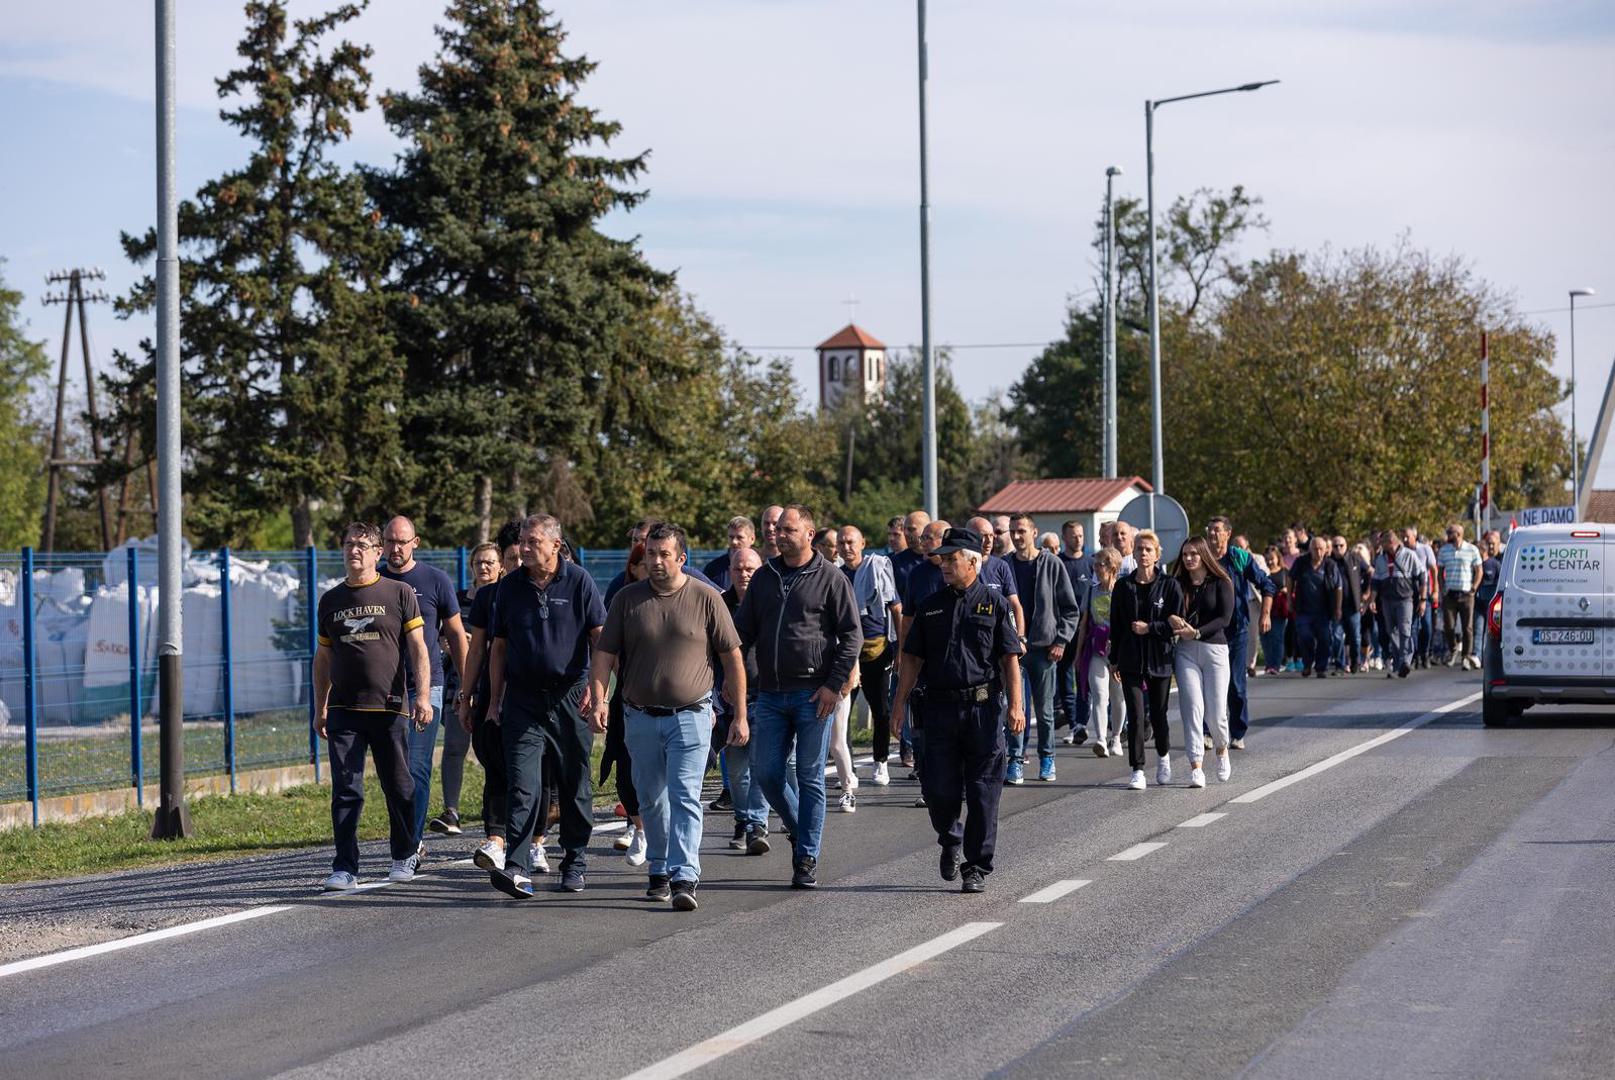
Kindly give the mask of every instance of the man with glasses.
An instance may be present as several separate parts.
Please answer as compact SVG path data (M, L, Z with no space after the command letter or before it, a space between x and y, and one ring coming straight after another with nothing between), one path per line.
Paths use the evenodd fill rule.
M522 571L502 577L495 594L490 669L490 702L500 713L508 779L506 860L503 871L490 870L490 883L517 899L532 897L530 845L545 809L540 799L544 760L554 756L560 805L561 891L580 892L585 888L586 846L593 829L590 761L593 738L585 718L590 651L601 633L606 612L591 576L575 563L560 558L561 528L555 517L538 513L525 519L521 536Z
M412 731L409 738L410 771L415 783L413 834L417 864L425 856L424 833L428 815L434 754L442 719L445 680L440 635L447 640L455 673L463 675L469 644L462 622L460 606L453 582L443 570L417 561L414 556L420 540L410 519L400 516L391 519L383 530L382 541L385 563L380 569L381 577L406 583L415 594L423 624L425 641L430 661L430 681L424 687L411 679L409 689L412 697L426 696L432 708L432 721L426 728Z
M1341 618L1333 626L1332 666L1335 671L1353 674L1362 669L1362 649L1360 639L1360 606L1365 570L1356 555L1350 552L1344 535L1332 536L1330 557L1340 574L1343 590Z
M317 647L312 667L316 730L329 744L332 785L331 801L335 852L331 873L322 886L328 891L344 891L358 886L358 826L364 802L364 767L367 748L372 755L388 809L391 858L389 881L406 882L415 877L417 843L413 811L415 788L409 770L409 730L422 731L434 722L434 713L426 698L417 694L411 703L406 684L428 685L430 668L421 615L413 591L403 583L383 579L377 572L380 532L373 524L352 523L343 536L344 580L321 595L317 607Z
M1006 559L1015 551L1011 534L1011 520L1009 515L1001 514L993 517L990 523L993 542L990 554Z

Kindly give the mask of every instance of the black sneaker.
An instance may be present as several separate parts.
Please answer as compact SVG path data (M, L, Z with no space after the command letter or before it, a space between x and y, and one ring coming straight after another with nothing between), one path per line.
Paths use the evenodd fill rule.
M744 822L736 822L732 838L729 842L729 848L735 850L746 850L749 829Z
M961 893L982 893L985 888L985 875L977 868L973 866L964 869Z
M724 812L733 810L732 796L728 788L724 788L714 800L708 804L708 809L715 812Z
M1073 727L1073 740L1072 745L1077 746L1082 746L1088 741L1088 733L1085 726Z
M699 907L695 894L696 882L692 881L681 880L671 883L671 900L673 908L682 911L694 911Z
M815 872L816 868L816 858L809 856L805 856L795 861L791 887L801 889L809 889L816 888L817 880Z
M928 805L923 794L918 797L915 800L912 804L913 807L918 808L924 808Z
M943 880L949 882L957 880L962 860L958 847L952 846L946 846L941 849L940 864L940 873Z
M564 891L572 893L579 893L585 890L586 884L585 873L583 868L574 865L562 868L561 880L558 887L560 891Z
M645 896L648 901L667 901L671 895L669 878L665 875L651 875Z
M747 830L745 848L748 855L760 856L768 853L771 849L766 826L752 826Z
M427 827L430 831L450 835L461 835L463 831L460 822L460 817L456 809L447 808L440 814L434 817L428 822Z

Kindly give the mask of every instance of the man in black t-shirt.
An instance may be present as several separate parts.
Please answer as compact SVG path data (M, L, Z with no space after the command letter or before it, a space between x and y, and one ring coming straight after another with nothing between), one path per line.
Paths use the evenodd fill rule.
M323 884L328 891L348 890L358 885L358 824L364 801L363 779L366 748L375 756L376 771L389 809L391 861L389 881L412 880L417 862L413 828L414 782L409 770L409 729L423 730L433 722L430 701L417 695L411 705L406 686L411 674L417 685L429 685L430 661L423 633L423 621L413 590L405 583L381 578L377 571L381 533L374 525L357 523L349 525L342 540L346 579L319 597L317 623L318 645L312 664L316 730L328 740L332 779L332 812L335 849L332 873Z

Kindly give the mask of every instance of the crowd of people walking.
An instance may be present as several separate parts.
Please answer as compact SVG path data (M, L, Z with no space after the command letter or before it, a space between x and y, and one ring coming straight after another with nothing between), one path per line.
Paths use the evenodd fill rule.
M860 528L818 522L812 509L795 503L729 521L727 550L698 570L680 526L645 519L630 529L627 566L603 591L579 564L556 518L536 513L470 552L471 588L458 593L445 573L413 558L420 539L408 518L349 526L343 535L344 581L321 596L313 673L318 729L330 746L335 857L326 890L357 887L365 754L372 755L389 814L390 881L410 881L425 854L424 832L463 833L459 801L467 752L484 768L483 839L473 858L495 888L517 900L533 896L533 875L551 873L544 837L556 825L557 889L585 890L594 804L593 746L603 736L598 783L613 774L627 828L613 846L647 874L646 900L695 911L707 810L733 814L732 849L754 855L789 846L792 888L816 887L827 812L855 813L861 780L848 743L854 703L865 701L873 741L868 783L888 786L893 757L913 774L938 841L940 877L980 893L993 869L999 803L1005 788L1056 780L1056 742L1128 761L1117 782L1144 791L1152 748L1155 785L1173 782L1172 686L1188 786L1228 781L1249 734L1248 678L1293 673L1310 679L1382 670L1391 679L1437 662L1478 668L1476 625L1496 591L1502 538L1486 532L1477 548L1454 523L1440 541L1392 528L1354 543L1293 525L1259 556L1221 515L1168 556L1155 532L1105 522L1091 554L1080 521L1041 535L1031 515L972 518L959 528L917 510L887 522L884 551L871 551ZM440 727L443 810L427 819ZM703 804L703 781L715 767L724 786L710 807ZM833 766L840 794L832 804L826 778Z

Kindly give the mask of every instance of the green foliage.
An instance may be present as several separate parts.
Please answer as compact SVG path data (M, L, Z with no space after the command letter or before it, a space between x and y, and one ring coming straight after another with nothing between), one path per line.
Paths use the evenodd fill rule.
M409 468L401 450L397 409L401 378L384 315L381 274L393 240L367 204L361 178L331 162L330 153L350 135L350 115L366 106L370 49L328 38L365 6L346 3L321 16L290 22L281 0L253 0L246 5L248 28L238 50L243 64L217 81L224 119L250 147L247 163L209 182L180 207L182 338L188 525L200 545L252 543L281 512L290 512L295 544L314 542L315 512L321 501L354 514L379 506ZM147 341L140 357L117 356L122 382L113 395L144 431L141 446L152 448L154 350ZM155 282L147 276L118 305L124 317L153 309ZM138 264L155 257L155 232L124 237L125 252Z
M19 312L22 294L8 288L0 276L0 551L38 544L45 493L46 434L28 405L33 382L47 373L49 363L42 343L26 338Z

